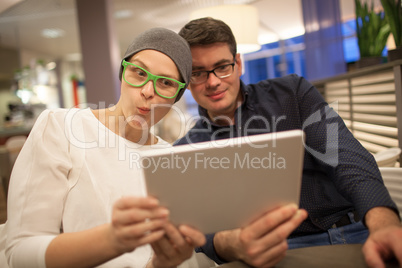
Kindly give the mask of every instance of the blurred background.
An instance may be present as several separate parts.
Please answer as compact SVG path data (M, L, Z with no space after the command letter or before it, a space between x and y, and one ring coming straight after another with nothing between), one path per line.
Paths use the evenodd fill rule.
M27 132L37 116L44 108L71 107L75 106L84 107L101 100L87 97L103 91L114 91L106 88L89 89L83 59L90 49L84 43L83 36L92 41L91 47L101 45L102 41L96 41L97 35L106 36L105 43L110 42L109 52L97 56L119 60L128 45L137 34L151 27L162 26L177 32L199 10L206 10L206 15L212 16L216 14L211 8L220 6L224 8L217 11L217 16L224 15L235 21L245 24L253 19L257 21L257 27L247 26L249 31L254 28L257 32L258 51L243 53L244 67L243 80L247 83L280 76L290 73L296 73L312 80L321 78L327 74L308 74L305 49L305 37L306 27L314 27L314 21L306 20L303 15L310 11L325 13L330 9L335 19L328 17L327 27L340 26L343 32L330 38L341 38L343 53L337 56L345 66L340 72L346 72L359 58L356 33L354 0L320 1L285 0L215 0L106 0L95 1L81 0L1 0L0 5L0 131L18 127L21 132ZM197 107L187 91L180 106L190 115L197 115ZM251 17L245 12L238 14L228 8L239 4L241 13L246 5L254 7L258 16ZM99 62L94 63L88 70L102 69L106 72L112 72L111 66L118 68L119 62L110 64ZM107 105L114 102L119 97L115 94L102 96ZM370 1L379 12L382 8L380 1ZM92 23L93 30L84 29L83 23ZM328 8L313 5L322 1ZM90 37L97 27L101 32ZM79 4L83 5L80 18ZM332 64L321 62L325 65Z
M223 20L230 25L236 36L243 61L243 71L242 80L246 83L253 83L263 79L279 77L293 73L303 76L314 83L325 96L327 101L340 100L340 112L346 123L363 141L365 146L372 152L384 151L390 147L397 151L392 154L392 167L400 156L398 136L397 121L402 119L402 109L396 116L396 106L401 105L395 98L395 93L401 85L394 77L394 65L384 65L388 73L380 75L385 87L376 80L372 80L368 91L365 83L379 70L370 68L357 84L364 93L377 94L359 102L366 106L353 105L360 108L353 117L350 102L354 73L356 69L367 66L361 63L364 58L374 59L376 63L388 63L388 51L396 49L392 35L386 35L384 43L374 57L361 53L362 44L377 45L379 41L365 37L359 41L357 22L363 20L357 16L356 0L147 0L0 0L0 177L8 178L14 161L38 115L45 109L80 107L103 108L116 103L119 97L119 83L118 74L121 58L130 42L140 33L149 28L161 26L177 32L192 18L211 16ZM182 136L191 125L191 119L197 116L198 108L188 89L182 99L165 119L155 126L154 131L163 138L171 142ZM362 5L367 4L370 12L377 14L380 21L385 20L381 0L358 0ZM329 83L323 81L332 77L346 74L345 82ZM352 122L362 110L369 111L358 123ZM0 203L0 223L4 218L4 203ZM374 134L362 135L358 128L365 131L375 129ZM385 122L386 126L367 125ZM7 190L7 180L3 180L3 187ZM344 106L340 96L347 99Z

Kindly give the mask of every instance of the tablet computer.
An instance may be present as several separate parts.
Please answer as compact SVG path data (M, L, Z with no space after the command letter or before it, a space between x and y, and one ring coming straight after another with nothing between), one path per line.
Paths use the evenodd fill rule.
M176 224L187 224L196 228L205 233L210 233L237 228L243 226L275 204L293 202L299 205L304 152L304 136L301 130L287 131L212 141L153 150L147 152L142 156L141 161L147 191L149 195L157 197L162 205L170 209L170 220Z

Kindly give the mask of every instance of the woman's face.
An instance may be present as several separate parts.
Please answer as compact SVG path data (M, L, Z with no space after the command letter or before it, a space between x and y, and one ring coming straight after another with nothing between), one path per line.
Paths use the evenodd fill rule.
M122 78L120 100L116 106L120 115L124 117L125 123L134 128L143 130L148 129L153 125L160 121L169 111L175 100L175 98L170 99L159 96L155 91L153 81L149 80L145 85L139 87L135 87L127 83L123 76ZM162 76L181 81L179 72L175 64L170 57L156 50L144 50L137 53L127 60L127 62L134 64L144 69L154 75ZM146 75L146 73L141 72L141 75Z

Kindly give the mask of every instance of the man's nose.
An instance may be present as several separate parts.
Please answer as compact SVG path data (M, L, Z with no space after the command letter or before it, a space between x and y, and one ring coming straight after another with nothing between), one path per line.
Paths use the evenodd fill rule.
M221 83L221 79L217 77L215 73L214 72L210 72L208 75L206 83L210 86L213 87L219 85Z

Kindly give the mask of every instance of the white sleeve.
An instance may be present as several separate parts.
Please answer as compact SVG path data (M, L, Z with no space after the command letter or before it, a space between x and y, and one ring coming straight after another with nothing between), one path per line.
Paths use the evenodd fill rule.
M45 253L50 241L60 233L64 203L70 187L68 180L68 175L72 167L69 151L70 147L64 128L64 112L53 112L47 110L40 115L16 161L10 180L8 206L6 254L10 267L45 267Z

